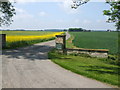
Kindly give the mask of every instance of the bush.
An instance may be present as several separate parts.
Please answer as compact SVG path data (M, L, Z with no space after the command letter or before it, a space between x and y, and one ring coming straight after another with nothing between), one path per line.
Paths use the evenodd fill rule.
M120 63L120 60L119 60L117 55L109 55L108 58L104 59L101 58L100 60L104 61L104 62L109 64L118 65L119 67Z

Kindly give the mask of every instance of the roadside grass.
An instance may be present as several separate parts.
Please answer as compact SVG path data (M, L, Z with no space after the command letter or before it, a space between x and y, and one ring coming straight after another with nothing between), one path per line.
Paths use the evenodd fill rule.
M72 34L71 36L66 42L66 47L68 48L72 48L72 49L77 47L73 45L72 41L74 38L74 36Z
M87 57L84 55L85 56L79 55L81 56L77 55L64 55L57 52L57 50L53 50L49 52L48 55L51 60L52 61L57 64L64 68L76 73L84 76L98 80L112 85L118 86L120 84L119 82L119 78L118 78L120 75L120 73L118 71L120 68L120 66L116 64L109 59L105 59L97 58Z

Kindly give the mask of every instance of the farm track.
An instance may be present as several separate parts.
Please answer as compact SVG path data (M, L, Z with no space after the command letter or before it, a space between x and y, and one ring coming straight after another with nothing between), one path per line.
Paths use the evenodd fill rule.
M55 41L53 40L54 41L50 41L33 45L28 47L21 48L8 50L4 50L2 53L2 88L112 88L112 86L99 82L95 80L90 79L77 74L76 74L64 69L50 61L47 54L55 45ZM68 38L71 36L67 35L67 39Z

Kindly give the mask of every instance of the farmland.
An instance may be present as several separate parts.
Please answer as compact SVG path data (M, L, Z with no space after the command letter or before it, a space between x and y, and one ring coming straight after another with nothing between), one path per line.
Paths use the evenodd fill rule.
M2 31L1 34L6 34L6 42L7 40L6 48L13 48L25 46L30 45L37 43L46 41L51 40L52 40L56 37L54 36L57 35L64 33L62 32L54 32L40 31Z
M18 36L23 36L24 34L24 36L28 35L28 36L32 35L36 36L37 35L43 35L52 34L54 32L44 31L1 31L0 33L5 34L11 36L12 35L13 36L20 35Z
M116 54L118 53L118 33L116 32L70 32L71 36L72 37L68 39L66 43L67 43L67 48L81 48L98 49L107 49L111 50L109 52L108 58L94 58L89 56L85 54L74 54L64 55L59 53L55 50L49 52L49 58L55 63L66 69L78 74L91 78L95 79L102 82L106 82L105 83L117 86L119 85L119 81L118 78L120 74L118 71L120 69L119 64L120 64Z
M109 53L112 54L117 54L118 52L118 33L116 32L72 32L69 34L73 35L74 38L72 42L74 45L75 46L81 48L98 49L109 49Z

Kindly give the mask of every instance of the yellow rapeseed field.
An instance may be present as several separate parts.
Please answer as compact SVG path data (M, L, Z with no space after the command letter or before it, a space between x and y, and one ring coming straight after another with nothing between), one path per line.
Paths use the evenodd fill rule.
M23 36L8 36L10 35L6 36L6 40L7 42L11 42L24 41L32 40L43 39L48 39L54 37L56 36L54 35L59 35L65 33L63 32L59 32L55 33L46 35L34 36L27 36L29 35Z

